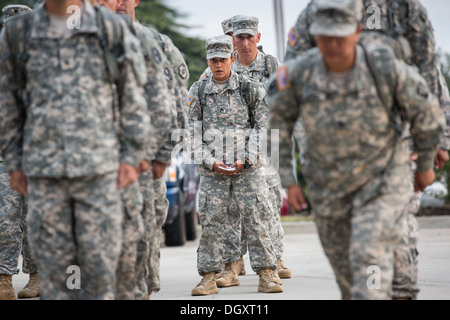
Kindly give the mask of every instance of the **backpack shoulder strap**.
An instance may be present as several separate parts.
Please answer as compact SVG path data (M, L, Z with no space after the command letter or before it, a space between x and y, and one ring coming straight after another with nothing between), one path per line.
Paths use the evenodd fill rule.
M378 94L378 95L391 118L391 121L396 131L402 132L402 123L400 110L395 98L395 89L397 81L394 70L395 70L395 56L391 49L386 46L379 46L372 50L370 50L364 46L362 46L369 69L370 72L375 82Z
M9 43L10 56L13 64L13 71L17 86L16 90L19 91L24 88L26 81L26 74L25 65L28 59L27 45L31 30L32 17L28 17L33 13L30 12L22 14L19 16L9 18L5 30L6 41Z
M202 110L205 104L204 93L206 86L207 82L207 78L206 78L202 80L201 79L198 89L198 97L200 104Z
M240 90L241 96L243 100L246 104L248 106L248 110L251 126L253 128L255 127L256 123L254 112L255 111L256 95L260 88L259 84L255 81L249 78L242 75L239 75Z
M119 83L121 78L118 63L118 59L123 53L123 48L121 45L121 36L122 32L121 27L116 15L113 16L113 13L109 10L100 6L95 6L99 41L104 53L110 79L113 83Z
M278 59L275 57L269 54L265 54L265 64L266 72L265 76L268 78L274 73L275 73L278 68Z

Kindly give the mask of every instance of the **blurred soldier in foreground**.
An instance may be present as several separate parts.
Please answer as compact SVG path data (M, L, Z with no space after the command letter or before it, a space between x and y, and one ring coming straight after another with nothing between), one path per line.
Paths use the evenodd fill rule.
M195 163L199 165L201 178L199 196L200 219L203 228L198 250L197 263L198 272L203 277L200 283L190 292L194 296L214 294L218 292L215 275L222 270L224 250L223 243L227 234L226 222L232 217L227 217L230 203L233 197L237 202L239 211L243 216L243 228L247 235L251 265L253 270L259 274L260 278L258 292L272 293L283 292L282 286L275 282L276 258L268 231L268 220L271 216L272 210L268 195L267 183L261 173L261 166L255 141L267 122L268 111L263 99L266 92L256 83L231 71L233 46L232 38L225 35L217 37L208 39L206 43L207 61L213 75L195 83L189 91L190 108L189 117L189 131L193 142L192 157ZM237 246L237 254L230 260L234 261L231 267L236 275L236 263L241 253ZM240 285L236 276L234 285ZM214 135L214 142L208 144ZM253 113L254 122L249 118ZM252 133L248 140L249 129ZM241 216L235 217L240 222Z
M268 85L268 103L272 110L271 128L280 130L280 173L283 185L288 187L289 203L298 210L305 202L302 192L293 175L291 137L296 120L301 114L308 144L305 154L305 173L318 229L323 248L333 268L343 299L391 299L394 265L394 249L400 245L407 221L405 209L413 195L410 181L404 177L409 176L409 152L408 143L401 139L402 125L409 125L415 152L418 156L414 185L416 191L421 191L434 182L433 164L441 135L445 126L444 118L437 99L431 92L427 83L415 69L396 59L390 47L380 45L364 49L358 45L361 31L362 0L316 0L317 11L309 31L315 38L318 48L310 51L300 58L279 69Z
M170 38L160 33L153 28L142 25L136 18L135 9L139 4L140 0L118 0L117 12L127 15L131 17L133 29L143 45L144 51L150 47L153 47L145 56L153 56L155 51L154 45L158 46L159 57L169 90L166 96L158 97L148 92L148 100L156 100L148 105L152 113L152 125L156 128L154 150L150 163L151 171L142 175L140 179L141 187L146 203L146 245L140 247L139 265L143 267L139 270L145 270L146 288L145 293L142 285L139 291L139 298L150 298L151 292L158 292L160 288L159 266L160 262L160 243L162 228L166 220L169 207L169 203L166 196L166 182L163 176L164 172L171 162L173 149L177 141L172 139L172 135L176 129L187 129L187 83L189 79L189 71L186 63L180 51L175 46ZM157 104L165 103L165 109L158 108ZM148 194L153 188L153 195Z
M440 104L445 113L447 123L449 123L450 111L450 100L448 96L448 88L442 75L440 63L436 50L433 29L427 15L426 10L418 0L404 0L386 1L364 0L362 24L363 30L360 41L362 45L386 44L392 47L397 58L407 63L417 66L421 75L426 79L432 92L439 98ZM420 207L422 193L417 191L408 208L408 228L404 233L404 244L394 251L396 264L393 287L395 299L416 299L419 291L417 286L418 270L418 255L417 246L419 225L415 217ZM314 38L309 32L309 27L312 22L316 9L316 4L313 0L300 15L296 24L289 33L286 59L290 59L302 54L316 45ZM450 147L450 126L447 125L446 134L442 136L435 162L435 168L442 168L448 160L448 151ZM303 127L297 126L299 132L295 135L306 148L307 143L301 131ZM412 159L411 166L413 175L416 165ZM410 137L406 127L405 138Z
M17 293L18 298L34 298L39 296L40 289L39 284L39 277L37 267L31 256L27 235L26 219L27 209L27 198L19 193L11 189L9 175L0 152L0 257L0 300L10 299L14 300L15 296L12 284L12 276L19 272L18 267L19 257L22 252L23 266L22 271L29 274L29 281L23 289ZM2 9L3 17L3 24L10 17L21 13L33 11L28 6L22 5L8 5Z
M137 181L149 124L142 87L146 80L143 58L138 42L121 20L107 10L95 9L89 1L73 0L47 0L34 11L10 19L1 33L0 84L0 146L11 177L11 187L29 197L29 209L27 222L32 253L38 264L42 299L115 299L115 274L122 243L122 216L120 191ZM80 23L66 11L70 5L78 6Z

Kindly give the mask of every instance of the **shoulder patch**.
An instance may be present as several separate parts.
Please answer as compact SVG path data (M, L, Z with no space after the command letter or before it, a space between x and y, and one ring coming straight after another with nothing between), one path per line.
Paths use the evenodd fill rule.
M188 105L191 106L191 105L194 100L195 99L189 96L188 97Z
M278 89L281 91L285 90L289 88L290 88L291 84L289 77L289 73L288 68L287 66L281 66L277 71L277 81Z
M294 28L291 28L291 29L288 35L288 41L291 47L294 47L297 43L299 39L299 35L297 33Z

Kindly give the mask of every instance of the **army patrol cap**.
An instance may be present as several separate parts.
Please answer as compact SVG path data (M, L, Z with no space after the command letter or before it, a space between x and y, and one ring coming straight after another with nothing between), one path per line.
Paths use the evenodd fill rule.
M231 33L233 33L233 28L232 19L234 18L229 18L225 20L221 23L223 30L224 34L227 35Z
M3 17L3 21L8 18L17 14L25 12L29 12L33 10L32 9L25 5L10 5L3 7L2 11Z
M253 36L255 36L258 34L258 30L259 20L257 17L239 15L234 17L233 16L232 22L234 35L236 36L240 34L249 34Z
M315 18L309 29L311 35L316 36L320 35L334 37L346 37L355 33L362 18L363 10L363 5L362 0L314 0L317 10Z
M219 36L207 39L206 44L206 49L207 59L218 58L230 58L233 51L233 41L232 36L224 35Z

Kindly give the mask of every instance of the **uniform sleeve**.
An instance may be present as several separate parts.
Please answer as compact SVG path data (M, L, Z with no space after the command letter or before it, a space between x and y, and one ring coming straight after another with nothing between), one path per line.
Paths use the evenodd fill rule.
M0 127L0 149L9 172L17 171L22 169L22 153L23 131L25 120L25 109L21 100L18 96L19 85L14 76L14 70L6 35L7 25L3 29L0 38Z
M313 6L310 2L307 7L301 13L298 18L296 23L289 32L288 36L288 40L286 48L285 61L296 58L298 56L304 53L315 46L315 42L314 38L310 35L309 30L310 25L313 19Z
M428 83L433 94L438 97L440 105L444 112L444 117L446 123L450 123L450 102L448 98L448 88L445 81L441 81L443 77L438 55L436 51L436 43L433 28L430 21L425 7L416 0L410 0L409 7L409 14L408 38L412 51L412 61L419 69L420 73ZM446 129L440 143L440 147L447 150L450 149L450 128L446 124Z
M147 78L136 73L136 68L144 66L143 54L140 48L138 40L133 36L124 24L122 27L124 31L125 43L130 41L137 42L137 46L133 45L131 46L125 45L125 58L121 66L120 74L122 80L122 84L119 88L119 107L120 117L119 121L120 127L119 138L121 149L121 163L125 163L138 168L141 160L145 158L145 145L147 141L150 130L150 118L147 109L147 103L144 97L144 89L141 82Z
M212 171L217 160L208 150L208 146L203 140L203 127L202 123L203 119L203 113L202 108L198 94L200 82L199 80L198 82L194 83L190 89L188 98L189 112L188 122L189 128L189 133L191 140L191 157L195 164L201 164L205 167Z
M171 144L171 133L175 125L175 99L173 90L174 76L170 64L161 48L155 33L150 29L143 27L140 31L139 36L145 57L146 69L148 80L144 87L145 91L145 96L148 106L148 110L151 116L151 130L146 143L145 159L149 162L157 158L158 161L165 163L170 162L171 152L170 148Z
M410 123L410 131L414 146L414 151L418 154L419 158L417 162L417 170L423 172L434 168L434 161L441 136L445 127L444 115L437 98L432 92L426 80L413 68L400 61L396 61L397 80L396 97L399 104L403 109L405 120Z
M297 184L295 173L294 175L293 154L293 145L292 136L295 124L299 115L299 111L300 101L295 91L299 91L293 82L293 77L288 64L278 69L277 73L271 77L268 83L266 101L269 107L271 114L269 122L269 127L272 132L268 134L268 143L271 147L271 155L272 159L276 159L278 153L279 157L278 167L275 162L273 167L278 168L282 184L285 187ZM278 135L276 134L278 129Z

